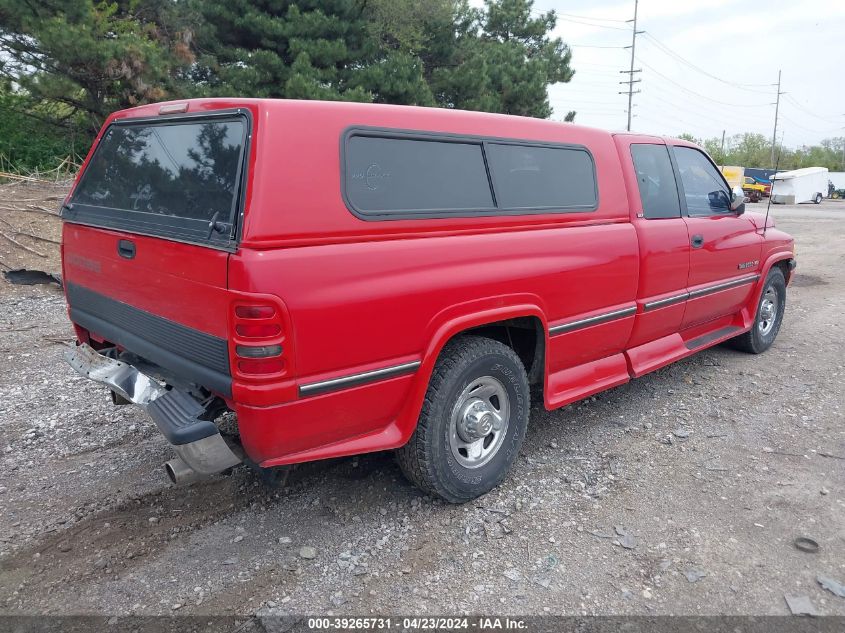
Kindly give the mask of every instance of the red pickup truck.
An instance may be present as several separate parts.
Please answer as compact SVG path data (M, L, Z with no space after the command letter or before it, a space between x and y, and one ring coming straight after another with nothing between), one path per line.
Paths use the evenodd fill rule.
M136 107L109 116L63 206L63 268L69 313L79 340L67 359L80 373L108 386L116 404L135 403L147 412L179 455L165 466L176 483L225 470L244 460L260 468L395 448L401 469L420 487L451 502L465 502L490 490L506 475L526 434L532 391L549 410L616 386L725 340L752 354L767 350L778 333L784 313L786 288L795 267L792 238L760 214L744 213L742 191L733 191L704 151L685 141L603 131L564 123L481 113L383 105L252 99L204 99ZM221 436L215 420L228 409L237 414L238 438Z

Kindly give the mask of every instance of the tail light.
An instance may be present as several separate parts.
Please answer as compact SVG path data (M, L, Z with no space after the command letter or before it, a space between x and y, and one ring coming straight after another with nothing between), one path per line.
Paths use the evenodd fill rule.
M235 313L237 317L244 319L265 319L273 317L275 314L275 306L247 305L239 305L235 307Z
M245 338L269 338L277 335L281 333L281 328L276 324L257 323L253 324L246 323L248 324L240 324L236 325L236 330L237 334Z
M275 377L285 374L289 365L287 357L285 311L281 305L275 305L270 301L250 297L249 302L245 298L234 305L232 314L233 324L233 340L234 364L237 373L249 377Z

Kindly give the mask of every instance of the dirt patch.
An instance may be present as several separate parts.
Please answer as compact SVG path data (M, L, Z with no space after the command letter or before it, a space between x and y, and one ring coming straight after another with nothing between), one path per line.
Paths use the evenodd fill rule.
M796 274L790 283L791 286L800 287L810 287L829 284L824 279L817 275Z
M0 184L0 270L23 269L41 270L50 273L61 273L59 245L61 238L61 221L58 214L59 204L67 193L69 183L14 183ZM1 296L9 284L2 283L0 287Z

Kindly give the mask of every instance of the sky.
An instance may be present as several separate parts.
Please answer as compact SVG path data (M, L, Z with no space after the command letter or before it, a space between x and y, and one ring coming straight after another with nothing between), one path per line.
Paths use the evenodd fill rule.
M646 32L637 36L634 69L639 69L633 106L632 131L676 136L685 132L702 139L757 131L771 139L774 125L778 70L783 70L777 140L790 147L814 144L825 138L845 136L845 0L639 0L637 29ZM617 94L628 87L617 82L627 80L630 58L630 48L634 0L534 0L535 13L553 9L559 14L554 34L572 47L572 67L576 72L572 82L550 86L549 95L554 111L552 118L561 120L569 110L577 110L576 123L608 129L625 129L627 122L627 95ZM473 5L482 5L484 0L472 0Z

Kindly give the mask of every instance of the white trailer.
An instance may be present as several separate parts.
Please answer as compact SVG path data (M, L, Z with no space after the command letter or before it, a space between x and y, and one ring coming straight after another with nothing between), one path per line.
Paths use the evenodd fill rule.
M829 176L827 168L817 167L809 167L791 171L779 172L772 177L771 201L776 204L797 204L805 202L812 202L819 204L823 198L827 197Z

